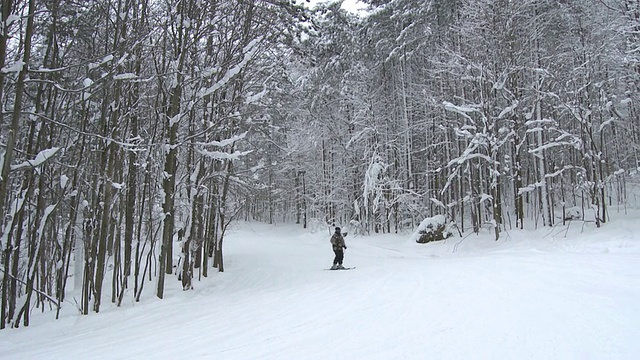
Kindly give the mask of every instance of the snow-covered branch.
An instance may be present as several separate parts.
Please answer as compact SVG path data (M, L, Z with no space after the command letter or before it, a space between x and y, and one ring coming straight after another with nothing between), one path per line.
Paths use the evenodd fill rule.
M243 152L236 152L230 153L218 151L198 150L198 152L204 156L208 157L212 159L221 160L237 160L241 158L239 157L245 156L253 152L252 150L247 151Z
M196 145L205 146L211 146L222 147L230 145L245 138L247 136L247 132L244 132L244 133L232 136L231 138L226 139L218 141L212 141L204 143L200 142L197 142Z
M46 149L39 152L33 160L27 160L19 164L11 166L11 171L15 171L29 168L33 169L41 166L55 155L62 148L54 147L55 148Z
M459 106L446 101L444 101L443 104L445 110L449 111L454 112L464 117L469 120L473 119L467 114L470 113L479 111L479 106L477 105L473 105Z
M202 90L197 94L201 98L205 97L213 93L217 90L221 88L225 85L234 77L241 72L253 57L256 52L258 48L257 44L258 45L262 39L262 36L252 40L244 49L244 56L242 60L237 64L231 68L214 84L208 88Z

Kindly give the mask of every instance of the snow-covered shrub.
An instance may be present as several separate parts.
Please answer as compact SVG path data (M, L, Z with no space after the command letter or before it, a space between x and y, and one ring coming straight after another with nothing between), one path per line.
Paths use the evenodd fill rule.
M412 238L418 243L426 243L434 241L443 240L447 238L452 236L452 234L447 227L447 223L445 215L436 215L436 216L424 219L418 227L412 236Z
M353 234L362 234L362 227L360 222L356 220L350 220L349 225L352 230L353 228Z
M325 221L319 218L312 218L308 219L308 228L311 233L322 232L326 231L326 230L328 226Z
M582 212L581 208L577 207L572 207L565 210L565 219L563 220L580 220L584 217L582 217Z

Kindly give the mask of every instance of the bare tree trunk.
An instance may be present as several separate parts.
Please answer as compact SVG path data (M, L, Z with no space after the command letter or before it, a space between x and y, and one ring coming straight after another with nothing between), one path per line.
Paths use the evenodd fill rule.
M22 112L22 103L25 87L25 80L28 70L31 53L31 40L33 32L33 17L35 10L35 0L29 0L29 12L26 31L25 35L24 52L22 59L22 68L18 75L15 86L16 90L10 126L8 129L6 146L0 174L0 219L4 219L5 211L5 200L7 196L9 184L11 179L9 175L17 138L20 127L20 119ZM3 2L3 11L9 11L11 0L7 3ZM6 37L2 36L3 41L0 41L0 46L6 46L1 44L6 42ZM2 52L0 57L4 62L4 52ZM1 79L4 80L4 74Z
M4 68L6 62L7 50L7 43L9 31L9 24L8 20L12 12L14 5L14 0L3 0L1 4L0 25L0 69ZM6 73L0 71L0 99L4 99L4 86ZM0 128L2 128L4 124L4 115L2 111L0 111ZM3 203L0 203L0 212L3 208ZM0 156L4 156L1 153Z
M166 131L165 138L166 143L165 147L166 157L164 167L163 185L164 197L163 207L164 217L164 223L159 260L159 271L156 292L157 298L163 298L165 274L173 274L173 236L175 224L175 190L176 186L178 147L177 140L178 130L181 119L181 104L183 76L182 72L185 67L185 61L187 53L187 44L192 41L188 36L187 31L183 25L179 25L176 31L175 55L176 57L175 80L170 86L169 103L164 115ZM180 2L177 10L179 15L187 15L187 2Z
M112 180L115 157L117 151L115 143L112 142L106 145L104 157L105 165L104 179L102 180L103 196L102 204L103 203L100 222L98 243L96 257L96 267L94 285L94 304L93 308L95 312L99 312L100 308L104 276L106 264L106 259L109 236L111 225L111 208L113 188L112 185ZM114 125L117 118L117 113L113 117L114 121L109 122L105 116L105 121ZM106 103L103 111L106 111Z
M14 101L10 127L8 128L7 141L5 149L4 158L0 162L3 166L0 170L0 231L3 231L2 227L5 217L5 200L7 197L9 186L11 180L9 174L17 137L20 127L20 119L22 111L22 101L25 88L25 79L28 72L31 55L31 43L34 26L35 0L29 0L29 4L27 25L24 40L24 51L22 59L23 65L21 70L18 75L15 86L16 92ZM8 17L11 9L12 1L3 1L2 8L2 17L3 23L0 28L4 34L8 34L6 20ZM5 283L3 280L3 292L2 307L0 311L0 328L4 328L5 324L5 306L6 302L5 295ZM2 34L0 44L0 63L4 63L6 52L6 46L7 36ZM4 78L5 74L0 74L0 89L3 89ZM0 116L0 125L2 125L2 119ZM5 279L9 274L5 273ZM0 232L0 236L5 235Z
M541 149L539 154L537 156L537 163L538 177L540 184L540 198L542 206L543 226L552 226L553 224L552 220L550 217L550 212L548 200L548 194L546 176L544 149ZM540 100L536 101L536 118L539 122L542 120ZM537 147L543 147L543 136L541 131L537 131Z

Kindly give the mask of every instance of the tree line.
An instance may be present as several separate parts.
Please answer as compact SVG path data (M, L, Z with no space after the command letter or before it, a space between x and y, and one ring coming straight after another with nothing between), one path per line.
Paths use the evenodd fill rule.
M274 53L294 40L307 15L301 6L282 0L249 1L115 0L82 1L44 0L3 0L0 49L1 151L0 209L2 254L0 327L28 325L32 309L59 309L63 303L75 305L82 314L99 311L106 296L119 307L127 298L138 302L145 286L155 280L154 295L164 297L165 274L176 274L188 290L193 278L207 277L209 268L224 271L223 241L226 228L244 205L239 197L253 187L252 173L238 171L233 164L259 147L248 140L250 133L263 131L268 125L264 114L266 88L275 88L285 72ZM73 280L74 299L67 299L69 279Z
M290 203L302 202L310 217L331 223L349 223L363 233L410 231L426 217L443 213L463 231L492 230L498 240L506 228L549 226L575 218L600 224L607 221L608 207L628 205L637 182L638 148L638 37L639 1L477 0L372 1L369 16L362 17L339 10L340 3L321 7L316 29L317 35L304 44L307 70L297 75L298 97L287 113L298 120L287 131L289 155L279 171L290 173L275 186L295 187L303 175L308 185L303 195L287 193L280 197L282 209L291 208Z

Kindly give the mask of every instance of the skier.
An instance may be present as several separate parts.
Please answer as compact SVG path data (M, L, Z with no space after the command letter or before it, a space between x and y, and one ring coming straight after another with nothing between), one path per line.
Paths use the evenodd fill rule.
M344 269L343 264L342 266L344 255L344 249L347 249L344 239L341 233L341 229L339 227L335 227L335 232L332 236L330 241L332 245L335 256L331 270Z

